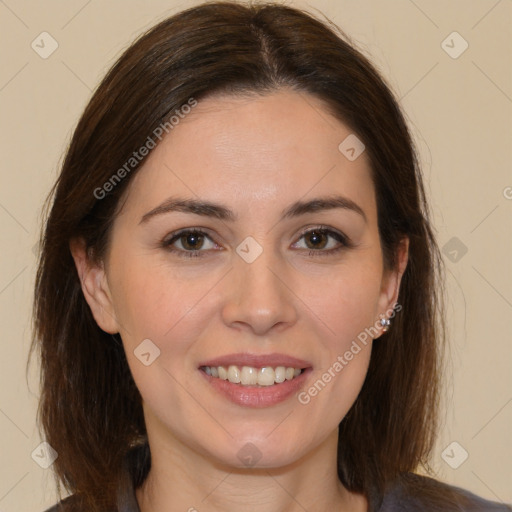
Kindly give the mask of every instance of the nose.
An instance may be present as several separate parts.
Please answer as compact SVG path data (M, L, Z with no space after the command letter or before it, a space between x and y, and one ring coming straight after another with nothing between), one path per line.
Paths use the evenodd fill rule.
M247 263L238 256L234 263L234 267L230 274L229 284L222 312L223 320L228 326L251 331L257 335L264 335L273 330L281 331L294 324L297 320L296 298L293 293L291 283L287 283L286 274L277 264L277 260L272 258L269 251L264 251L253 263Z

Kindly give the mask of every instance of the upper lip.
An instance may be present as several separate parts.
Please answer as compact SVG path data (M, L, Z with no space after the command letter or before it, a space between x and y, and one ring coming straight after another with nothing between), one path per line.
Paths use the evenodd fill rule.
M245 366L258 367L276 367L280 366L298 368L307 368L312 365L308 361L284 354L277 353L267 354L235 353L221 356L202 362L199 367L207 366L212 367L235 365L239 367Z

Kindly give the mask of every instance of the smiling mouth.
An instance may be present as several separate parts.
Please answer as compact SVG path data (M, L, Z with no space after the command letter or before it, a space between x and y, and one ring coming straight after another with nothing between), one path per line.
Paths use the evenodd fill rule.
M264 387L282 383L286 381L290 381L302 374L305 369L299 368L281 366L273 367L268 366L257 368L259 367L228 365L230 366L201 366L200 370L207 374L208 376L243 386L249 386Z

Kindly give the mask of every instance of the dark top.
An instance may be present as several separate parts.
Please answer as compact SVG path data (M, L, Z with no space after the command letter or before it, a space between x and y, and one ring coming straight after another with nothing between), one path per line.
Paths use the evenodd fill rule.
M512 505L486 500L464 489L446 484L429 477L408 473L404 473L388 487L383 494L373 491L369 492L368 499L369 505L368 512L512 512ZM117 496L117 506L115 510L109 510L104 512L140 512L135 494L136 482L142 482L140 468L133 464L127 464L124 480L120 485ZM45 512L87 512L87 508L80 505L79 500L74 496L70 496Z
M385 493L382 500L376 498L370 499L369 512L495 512L512 512L512 506L483 499L470 492L460 488L447 485L426 477L409 474L407 480L418 479L418 483L428 483L432 490L442 487L452 493L455 498L451 503L441 503L425 492L425 485L420 486L424 489L425 494L419 495L411 494L411 490L405 482L398 482ZM133 488L125 489L125 494L119 496L119 508L114 512L140 512ZM64 500L59 504L47 510L46 512L85 512L85 509L75 503L72 496Z

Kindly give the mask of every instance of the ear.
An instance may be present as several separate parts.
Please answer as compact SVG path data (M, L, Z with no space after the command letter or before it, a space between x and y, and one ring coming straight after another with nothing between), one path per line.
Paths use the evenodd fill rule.
M94 317L99 327L107 333L114 334L119 332L119 328L113 307L113 303L103 263L99 264L92 262L88 255L84 240L81 238L75 238L70 241L70 249L80 279L82 291Z
M396 264L395 268L385 271L383 276L380 295L378 303L379 318L388 318L397 302L401 280L406 268L408 260L409 238L404 236L401 240L398 246L396 256ZM380 333L378 337L385 331L379 326Z

